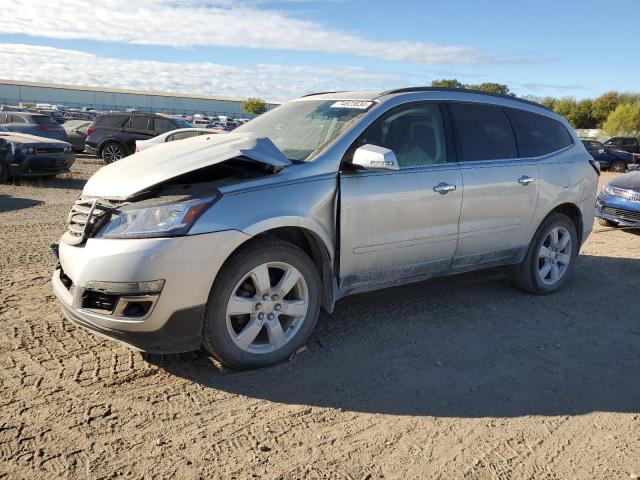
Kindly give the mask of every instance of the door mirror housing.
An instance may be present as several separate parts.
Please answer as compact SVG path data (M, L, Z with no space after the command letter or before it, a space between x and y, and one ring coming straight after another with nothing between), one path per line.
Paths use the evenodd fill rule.
M370 144L366 144L356 149L353 156L352 164L361 167L366 170L399 170L399 165L395 154L392 150L382 147Z

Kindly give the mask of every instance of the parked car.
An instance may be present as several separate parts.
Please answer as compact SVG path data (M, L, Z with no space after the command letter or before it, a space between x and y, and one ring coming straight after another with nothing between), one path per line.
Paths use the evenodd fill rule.
M625 172L631 165L636 163L636 160L633 154L607 146L598 141L584 139L582 141L588 152L592 155L594 159L598 161L603 169L609 169L615 172Z
M597 198L596 205L596 215L600 224L604 226L617 227L636 227L640 228L640 171L634 171L616 177L604 185Z
M75 159L71 144L58 140L10 131L0 126L0 151L0 181L5 181L8 177L31 176L51 176L68 172Z
M617 137L612 137L605 141L603 145L608 146L631 153L636 154L640 154L640 144L637 138L629 136L619 136Z
M99 115L93 123L89 126L85 143L85 150L89 153L101 156L107 164L121 159L135 152L135 145L137 140L146 140L165 132L181 128L188 128L192 126L183 119L166 117L162 115L141 113L112 113Z
M73 148L76 153L82 153L85 148L85 143L87 136L88 129L92 122L91 120L67 120L63 125L64 128L67 134L67 141L72 144Z
M228 134L200 136L164 144L103 168L91 177L70 212L67 230L54 250L60 261L53 275L53 289L68 320L147 352L177 352L203 348L226 364L236 368L258 367L286 360L306 342L322 307L333 312L336 301L344 296L450 274L510 264L517 286L541 295L557 291L566 282L580 248L592 230L599 169L565 119L540 105L512 97L453 89L411 88L379 93L329 93L307 96L281 105Z
M159 135L148 140L140 140L136 141L136 153L151 147L178 140L182 140L196 136L207 134L211 134L220 133L206 128L183 128L181 129L173 130Z
M9 130L20 133L28 134L40 137L45 137L59 140L66 141L66 133L63 127L47 115L25 112L0 112L0 124Z

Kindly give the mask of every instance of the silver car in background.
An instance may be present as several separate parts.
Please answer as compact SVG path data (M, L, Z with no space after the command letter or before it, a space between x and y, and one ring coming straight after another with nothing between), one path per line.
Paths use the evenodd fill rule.
M382 92L313 94L287 103L224 135L204 135L155 147L100 169L89 181L70 212L67 230L54 250L60 261L53 275L53 286L66 317L73 323L148 352L179 352L201 348L234 368L254 368L282 361L298 350L308 339L322 306L329 313L343 296L451 274L511 264L515 283L528 292L544 294L556 291L566 281L580 247L591 231L599 170L565 119L542 106L516 98L461 90L413 88Z

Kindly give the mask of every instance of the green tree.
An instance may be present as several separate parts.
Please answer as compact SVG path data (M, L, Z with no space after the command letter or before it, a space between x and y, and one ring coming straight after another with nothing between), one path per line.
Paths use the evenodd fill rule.
M603 126L603 130L610 135L636 135L640 134L640 101L632 103L622 103L612 112L611 112Z
M554 106L557 100L553 97L548 96L543 98L542 98L539 103L540 103L546 107L554 110Z
M242 111L245 113L254 114L260 115L266 111L266 103L263 99L257 98L248 98L242 101L241 104Z
M584 99L577 103L570 121L575 128L584 129L589 129L596 128L597 124L595 119L592 114L592 110L593 102L591 99Z
M433 81L432 80L431 87L450 88L463 88L464 86L463 84L456 79L438 79Z
M556 100L554 104L553 110L560 115L566 118L572 126L577 127L574 123L575 117L575 113L577 108L577 104L574 98L568 97Z
M465 86L465 88L491 93L501 94L506 95L511 95L515 96L515 94L511 92L507 85L491 82L486 82L479 84L469 84Z
M613 91L609 91L596 98L593 102L592 114L598 127L602 126L607 119L611 112L613 112L621 102L620 93Z

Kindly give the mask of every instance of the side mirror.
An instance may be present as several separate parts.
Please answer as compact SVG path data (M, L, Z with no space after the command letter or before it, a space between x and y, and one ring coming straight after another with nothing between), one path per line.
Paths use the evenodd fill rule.
M367 170L399 170L399 165L395 154L392 150L382 147L370 144L366 144L356 149L353 156L352 164L359 166Z
M599 154L603 154L605 153L605 149L603 148L601 149L600 149L596 152Z

